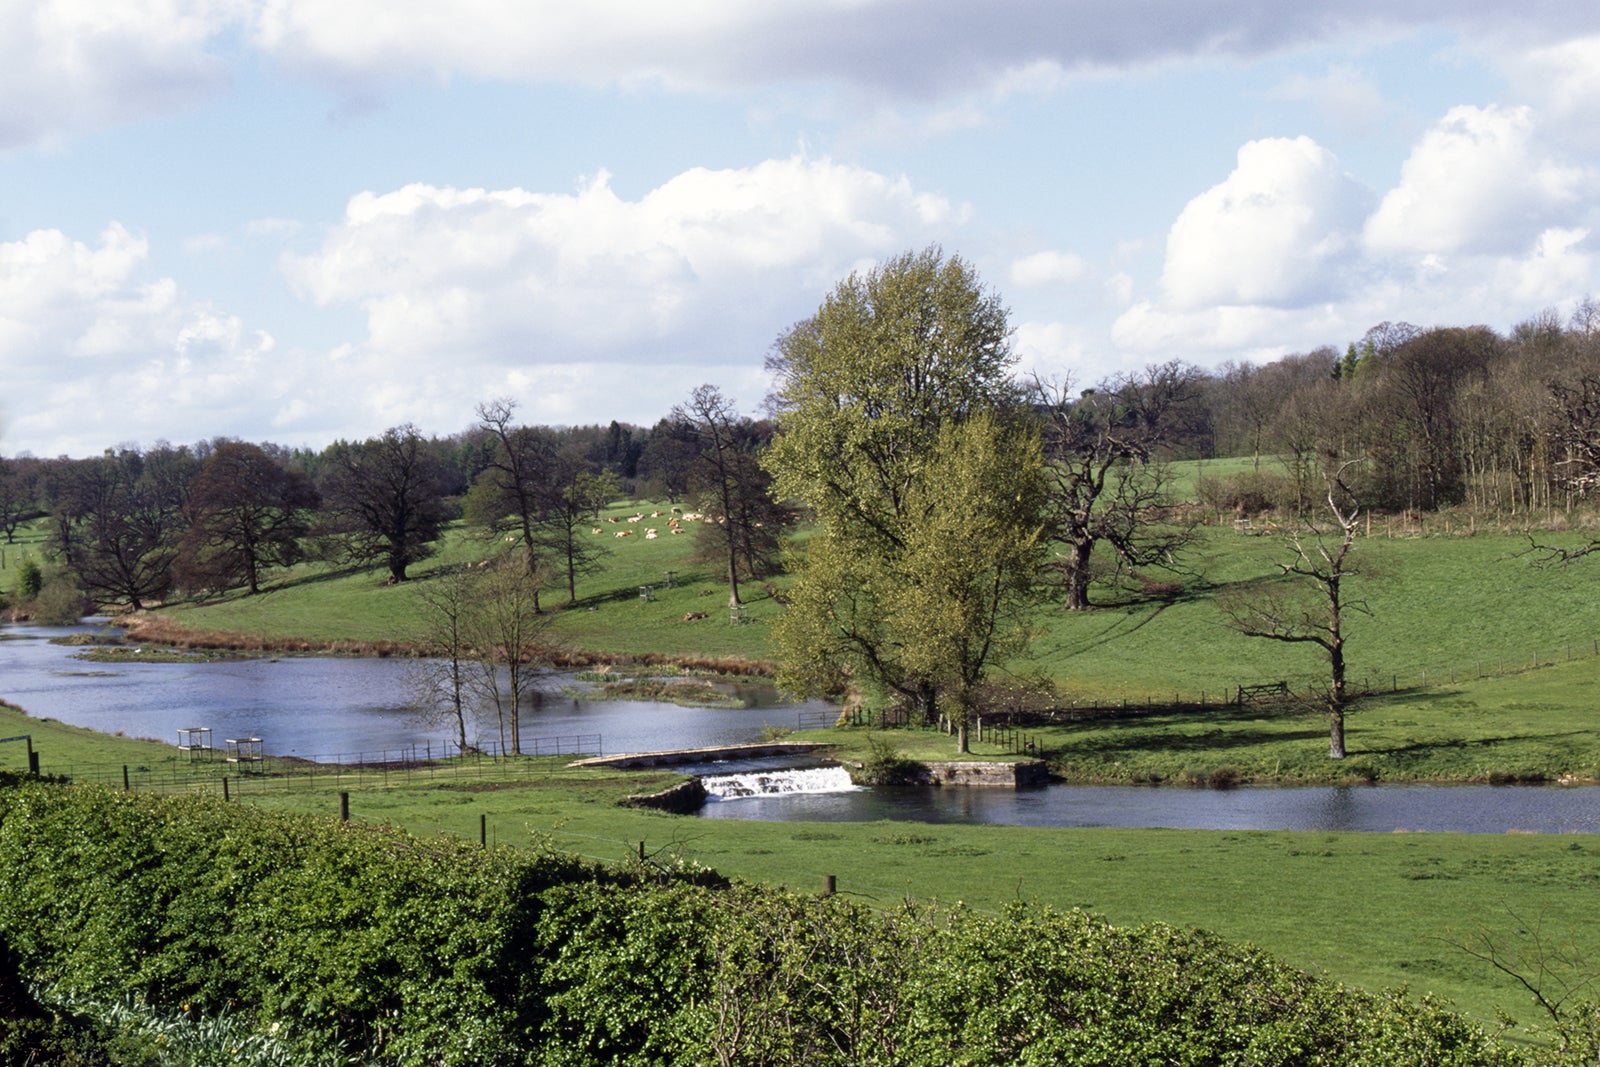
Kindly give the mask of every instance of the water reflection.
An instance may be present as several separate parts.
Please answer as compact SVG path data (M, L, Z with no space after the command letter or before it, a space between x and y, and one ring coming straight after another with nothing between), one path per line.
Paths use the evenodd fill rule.
M406 678L409 660L295 658L165 664L84 662L73 658L74 649L47 640L81 629L0 625L0 696L38 717L175 744L178 729L207 725L218 747L226 737L262 736L267 753L329 760L357 758L410 748L439 750L453 735L449 727L423 725ZM1385 832L1410 831L1600 833L1600 787L1454 787L1406 786L1212 790L1135 787L1054 786L1030 791L975 789L879 789L837 794L775 796L705 806L703 817L772 820L851 821L889 820L1075 827L1142 827ZM605 752L644 751L742 743L757 739L767 724L790 727L828 706L775 704L747 709L690 708L644 701L580 701L563 692L571 676L549 677L540 700L522 710L523 738L600 734ZM491 715L475 724L471 740L495 740L499 732Z
M229 737L262 736L267 754L331 760L410 749L440 751L455 735L452 725L426 722L407 677L414 662L401 659L325 658L304 657L187 663L97 663L73 658L80 649L51 643L50 639L91 628L0 626L0 697L38 716L107 732L176 744L178 729L209 726L218 747ZM794 728L800 716L828 708L821 701L797 705L774 702L741 709L694 708L656 702L575 700L565 689L584 686L565 673L545 677L538 699L521 708L521 734L524 739L599 734L606 753L741 743L758 738L767 725ZM469 729L469 743L497 744L500 726L494 713L483 710ZM758 687L758 696L773 700L776 694Z
M1229 830L1512 833L1600 833L1600 787L1389 786L1277 788L1261 787L1220 790L1115 786L1057 786L1021 791L957 788L878 789L851 794L775 796L738 804L708 805L699 812L703 817L763 820L855 821L892 820L931 823L976 823L1061 827L1156 827Z

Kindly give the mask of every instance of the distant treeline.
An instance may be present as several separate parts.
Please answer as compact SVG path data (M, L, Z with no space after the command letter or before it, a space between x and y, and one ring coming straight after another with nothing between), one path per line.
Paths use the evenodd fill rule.
M121 605L137 610L179 595L198 596L234 588L257 593L267 573L309 559L386 568L392 581L404 581L410 566L431 556L446 524L460 519L514 551L550 585L566 585L571 600L578 576L594 568L606 550L589 535L600 510L616 499L638 496L674 501L704 496L700 509L720 521L696 527L703 552L723 554L744 576L758 576L769 564L787 514L771 505L766 477L752 457L771 440L771 424L690 405L648 429L622 425L555 428L520 425L510 401L483 404L478 425L449 437L426 437L411 425L396 426L363 441L337 441L318 452L221 438L190 445L121 446L91 458L0 458L0 533L11 543L23 523L44 519L53 574L27 573L21 592L49 600L69 593L100 605ZM82 604L63 604L65 615Z
M400 425L361 442L338 441L318 451L219 439L188 445L120 446L92 458L0 457L0 534L11 540L23 522L48 516L51 554L93 602L140 607L178 593L257 587L262 572L311 556L386 567L396 582L429 553L444 524L458 518L511 539L569 588L605 551L579 535L606 503L619 498L703 499L705 509L742 517L747 544L720 547L749 576L771 567L784 510L764 496L769 479L755 459L778 431L775 422L735 417L715 389L701 387L722 408L680 404L653 426L522 427L507 401L484 404L477 425L442 438ZM1178 502L1162 477L1123 477L1116 493L1103 488L1107 470L1145 471L1165 460L1250 457L1250 471L1200 483L1201 503L1243 515L1269 510L1303 512L1318 505L1326 460L1359 459L1348 480L1364 510L1397 512L1465 508L1483 514L1520 515L1578 505L1600 477L1600 305L1586 299L1567 321L1547 310L1503 335L1483 326L1430 328L1385 322L1341 350L1328 346L1261 365L1231 364L1207 372L1177 361L1093 383L1065 380L1018 382L1018 408L1036 412L1060 483L1055 538L1088 552L1112 544L1128 564L1139 564L1139 529ZM1095 529L1084 525L1090 513L1111 515ZM1066 569L1086 575L1082 559Z

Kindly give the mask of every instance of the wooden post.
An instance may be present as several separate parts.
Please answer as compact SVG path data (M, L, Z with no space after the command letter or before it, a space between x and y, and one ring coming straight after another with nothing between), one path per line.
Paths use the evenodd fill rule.
M487 840L486 827L486 814L480 814L480 846L486 847Z
M341 822L349 823L349 794L346 790L339 793L339 809Z
M122 767L122 774L124 789L125 792L130 791L129 768L125 763Z
M230 798L230 789L228 776L224 775L222 778L222 786L223 798L225 803L229 802Z
M30 748L28 755L30 775L38 776L40 772L39 767L39 753Z
M642 863L646 860L646 846L645 841L642 840L637 843L637 853L639 861Z
M824 875L823 896L831 896L836 894L836 876L832 874Z

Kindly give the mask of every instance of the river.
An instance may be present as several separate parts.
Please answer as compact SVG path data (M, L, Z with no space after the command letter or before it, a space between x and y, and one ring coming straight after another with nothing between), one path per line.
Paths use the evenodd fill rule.
M408 660L298 657L187 663L95 663L74 658L79 649L49 640L85 629L0 625L0 696L37 716L118 734L177 744L179 729L208 726L217 745L228 737L261 736L266 753L326 761L381 758L386 753L444 747L452 731L426 722L411 693ZM1600 787L1387 786L1205 789L1123 786L1057 786L1021 791L985 789L844 789L712 801L700 810L703 817L769 820L852 821L888 820L1070 827L1158 827L1248 830L1600 833ZM654 702L575 699L567 690L583 687L568 674L551 674L521 718L524 739L599 734L604 752L644 751L743 743L758 738L766 726L794 727L803 716L813 719L829 705L781 703L770 690L753 709L709 709ZM493 716L479 719L471 741L498 741Z
M178 744L178 730L206 726L217 748L228 738L260 737L266 754L331 762L381 758L387 752L440 750L455 736L451 725L430 723L417 702L409 679L416 662L407 659L295 657L165 663L101 663L75 658L82 649L50 640L93 628L0 625L0 697L31 714L112 734ZM570 693L588 688L563 671L543 677L538 693L520 709L523 739L599 735L604 752L644 751L738 743L759 737L767 724L794 729L802 715L813 719L831 707L823 702L786 703L769 687L745 687L741 694L756 701L753 707L732 709L685 707L665 702L577 699ZM468 732L470 744L498 745L498 723L493 713L481 712Z

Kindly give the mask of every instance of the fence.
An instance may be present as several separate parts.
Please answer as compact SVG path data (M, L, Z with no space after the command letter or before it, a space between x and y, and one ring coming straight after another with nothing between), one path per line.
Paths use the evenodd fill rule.
M202 790L219 792L224 795L268 789L278 790L377 787L425 781L476 780L525 776L537 771L517 758L603 755L603 736L594 734L522 739L520 754L503 754L497 744L463 750L451 743L426 743L401 749L300 757L267 756L259 762L235 764L209 754L191 751L189 760L157 767L120 765L51 765L46 758L43 772L64 775L76 781L136 790L164 792Z

